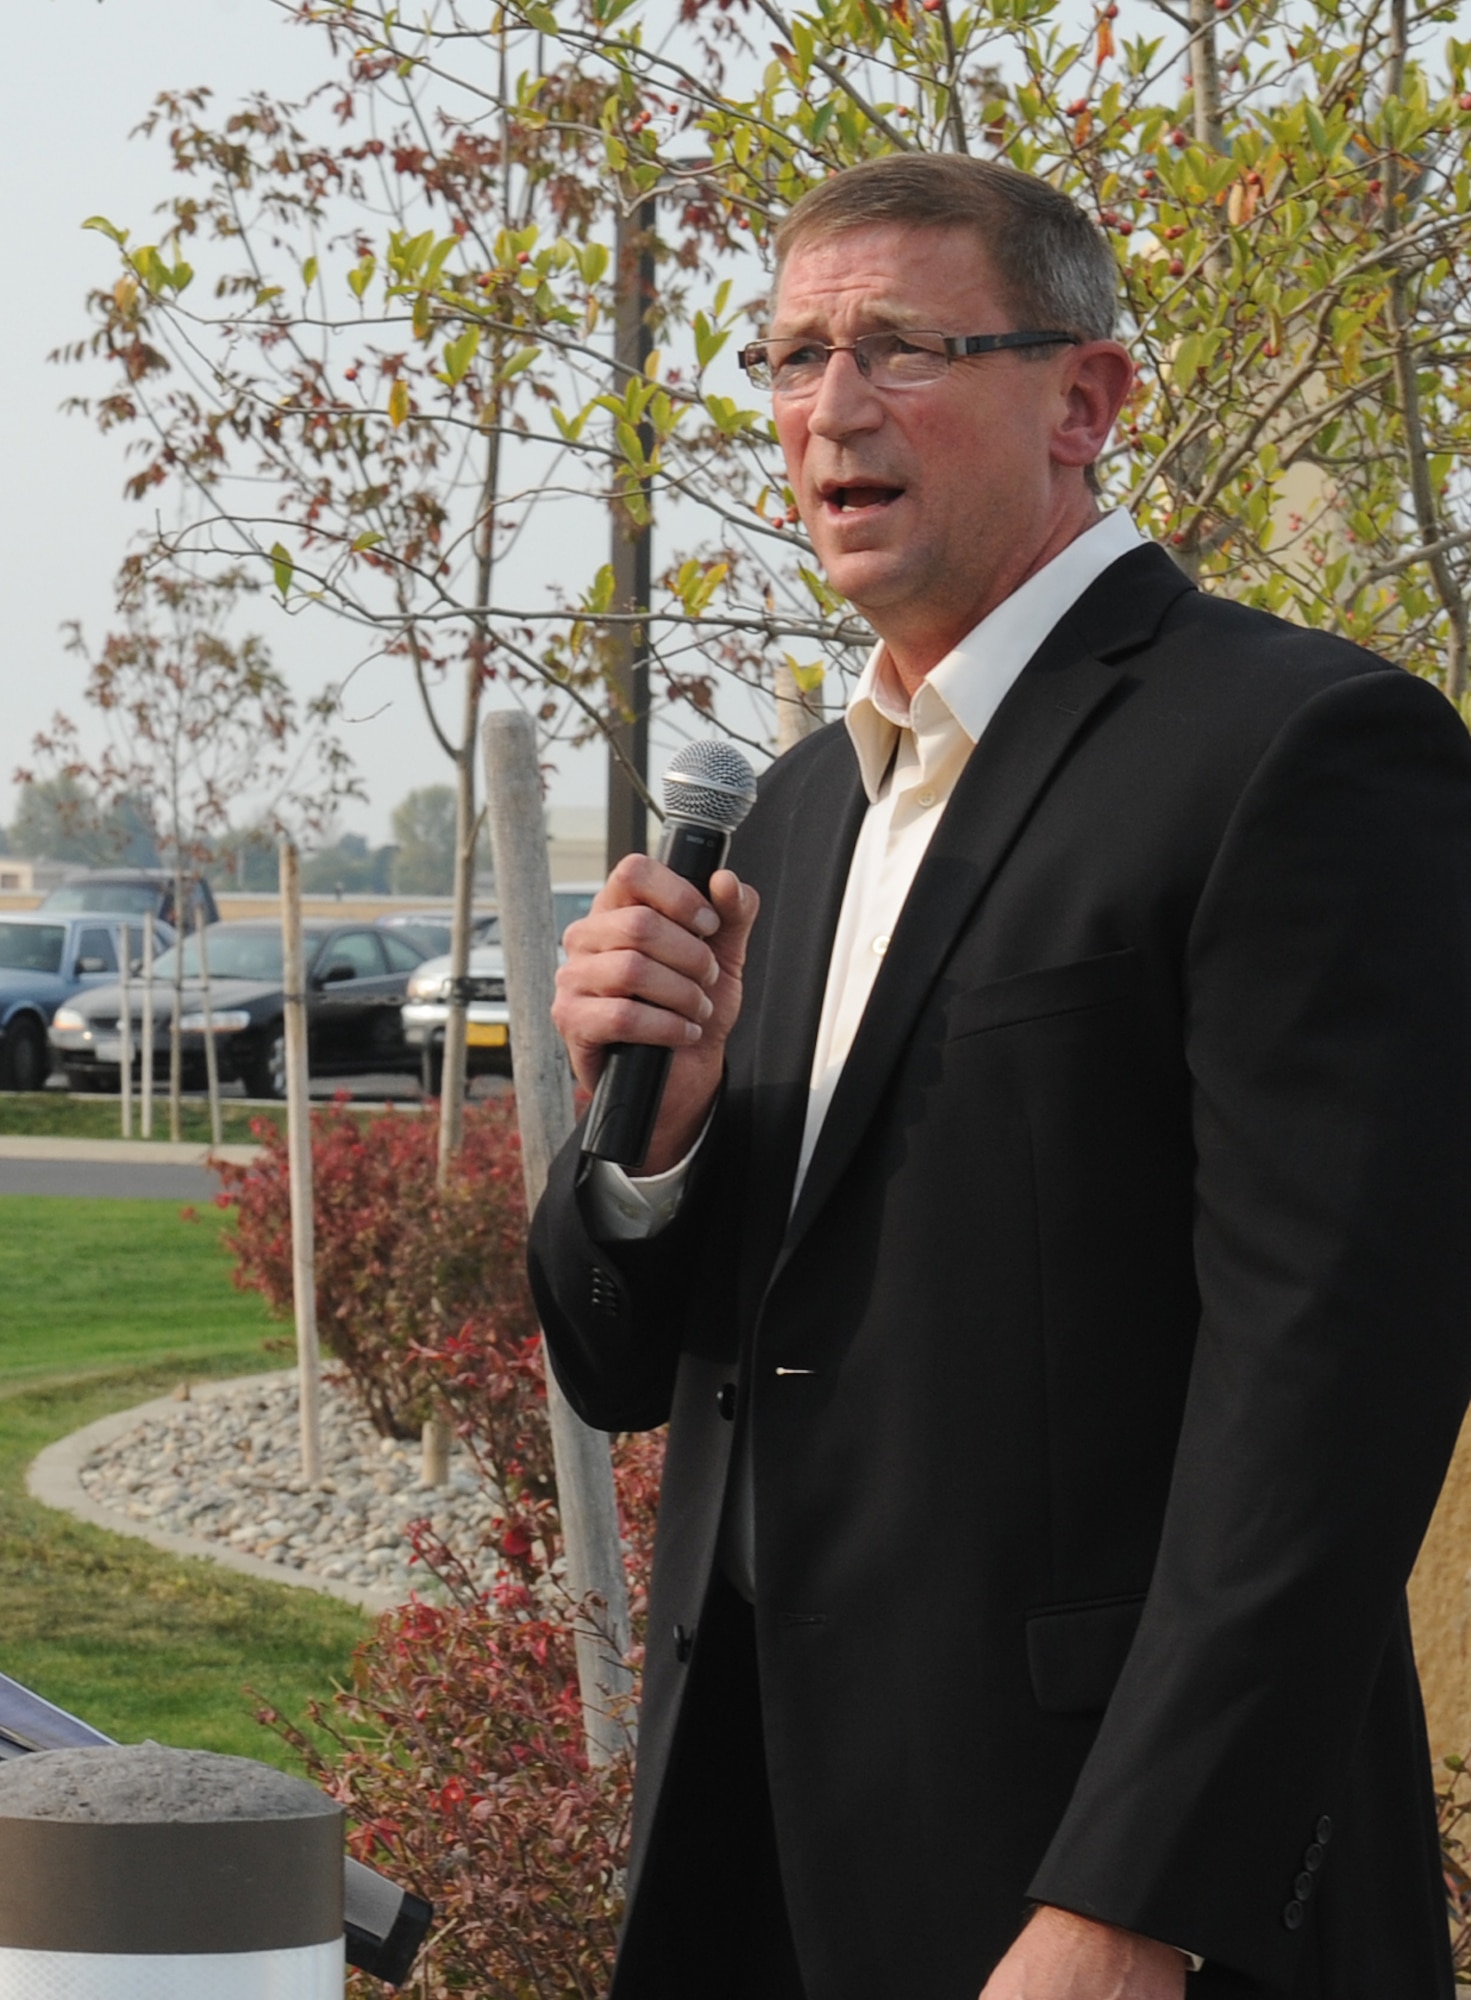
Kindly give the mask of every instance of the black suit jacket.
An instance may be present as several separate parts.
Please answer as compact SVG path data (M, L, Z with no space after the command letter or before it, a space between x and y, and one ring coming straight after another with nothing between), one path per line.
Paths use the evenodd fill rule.
M1441 695L1351 647L1202 595L1153 547L1121 559L1064 618L1017 681L968 764L906 902L795 1208L788 1210L828 954L864 799L842 728L813 737L771 769L732 860L763 896L723 1098L676 1224L649 1244L600 1247L584 1227L573 1144L558 1163L534 1228L533 1276L558 1377L587 1421L612 1430L671 1423L650 1625L632 1897L658 1906L658 1869L640 1872L687 1680L700 1671L699 1628L736 1429L749 1427L756 1503L757 1632L769 1775L791 1917L811 2000L973 2000L1032 1898L1056 1903L1207 1954L1194 1997L1290 1993L1302 2000L1424 2000L1451 1992L1425 1745L1402 1593L1467 1401L1471 1283L1471 743ZM639 1996L638 1966L625 1963L615 1992Z

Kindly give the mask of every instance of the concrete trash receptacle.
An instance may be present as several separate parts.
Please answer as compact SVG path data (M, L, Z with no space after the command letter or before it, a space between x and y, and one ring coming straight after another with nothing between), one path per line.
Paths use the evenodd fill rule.
M0 1765L0 2000L343 2000L343 1811L316 1787L248 1759L146 1745L45 1751Z

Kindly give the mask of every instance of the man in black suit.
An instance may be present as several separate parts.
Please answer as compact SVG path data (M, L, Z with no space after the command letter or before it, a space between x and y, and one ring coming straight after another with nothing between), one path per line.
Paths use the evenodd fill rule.
M586 1420L613 1430L671 1423L649 1632L629 1910L614 1995L773 2000L1135 2000L1427 2000L1452 1993L1424 1734L1402 1593L1467 1400L1471 1279L1471 745L1440 694L1364 653L1205 595L1121 516L1099 517L1090 473L1128 391L1107 246L1071 203L1030 177L952 156L881 159L822 184L783 223L771 335L745 358L769 385L795 500L830 581L868 617L879 640L846 719L778 762L707 901L646 858L625 860L568 941L555 1015L584 1083L616 1039L676 1050L653 1151L638 1178L561 1158L533 1229L533 1274L557 1374Z

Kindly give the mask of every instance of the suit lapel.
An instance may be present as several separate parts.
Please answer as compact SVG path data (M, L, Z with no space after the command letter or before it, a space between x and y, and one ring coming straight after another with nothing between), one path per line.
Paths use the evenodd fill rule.
M1006 697L969 760L910 890L829 1109L782 1250L783 1264L833 1190L859 1141L925 1000L961 931L1053 774L1087 725L1122 685L1115 662L1148 641L1172 599L1192 586L1166 555L1152 545L1124 558L1101 577L1049 635ZM801 1015L808 1059L851 848L859 813L842 857L836 857L837 892L826 928L797 946L821 962L807 968L817 996Z

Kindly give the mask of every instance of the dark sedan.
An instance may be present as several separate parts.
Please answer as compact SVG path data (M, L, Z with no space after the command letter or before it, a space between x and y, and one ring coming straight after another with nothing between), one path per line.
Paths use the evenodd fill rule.
M308 922L304 927L310 1072L315 1076L416 1069L419 1058L405 1043L400 1018L408 977L425 955L424 945L410 935L361 923L329 925ZM237 1078L252 1097L280 1098L285 1089L283 944L279 926L271 921L219 923L184 941L181 1034L186 1081L197 1084L205 1075L205 1017L200 952L206 946L211 1022L222 1079ZM50 1034L55 1057L74 1089L117 1089L122 1061L120 989L114 984L77 997L54 1016ZM155 961L155 1065L161 1068L168 1060L176 945ZM136 981L131 992L135 1072L140 1065L142 983Z

